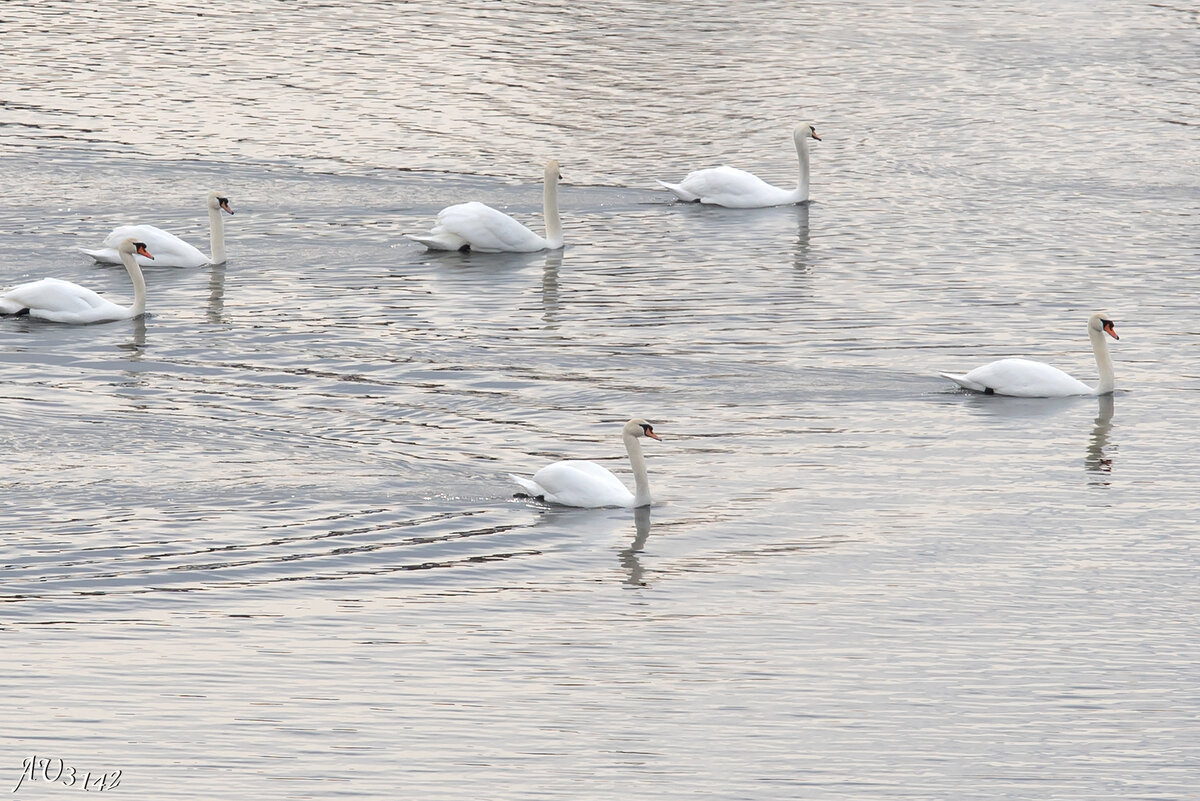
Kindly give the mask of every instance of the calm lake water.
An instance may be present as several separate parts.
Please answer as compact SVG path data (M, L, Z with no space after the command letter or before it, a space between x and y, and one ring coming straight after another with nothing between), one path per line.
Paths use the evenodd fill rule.
M1199 14L1195 8L1149 3L613 3L16 2L0 4L0 139L7 189L0 203L2 285L55 275L129 303L129 277L78 254L127 221L159 224L207 250L206 192L229 194L226 266L147 270L149 316L84 327L0 318L0 515L4 532L0 613L0 792L15 789L31 756L58 761L34 766L13 798L66 798L105 773L112 797L331 799L1200 799L1200 467L1197 463L1200 229ZM646 444L654 507L641 510L556 510L514 498L508 472L528 475L555 458L595 458L632 483L619 428L631 416L649 418L664 441ZM561 161L564 251L521 255L430 254L406 239L452 202L483 200L542 230L540 174L547 157ZM1033 356L1095 382L1085 319L1102 308L1117 322L1115 396L1029 401L968 395L938 377L1005 356ZM796 178L791 126L814 122L812 204L747 212L676 204L653 181L728 162L785 186Z

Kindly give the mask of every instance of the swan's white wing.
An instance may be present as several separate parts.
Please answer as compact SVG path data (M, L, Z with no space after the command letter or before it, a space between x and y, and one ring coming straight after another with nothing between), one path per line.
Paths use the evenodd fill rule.
M990 391L996 394L1019 397L1064 397L1095 394L1095 389L1052 366L1032 360L1011 358L999 360L975 369L962 376L942 374L966 388L978 391Z
M447 207L441 211L431 232L435 237L451 233L467 242L471 250L483 252L532 252L548 248L548 242L510 216L479 202L470 202Z
M796 202L795 191L784 190L767 183L749 172L724 165L719 167L695 171L686 176L677 187L703 203L736 208L755 208ZM683 199L676 187L667 186Z
M530 481L513 476L518 483L533 495L551 503L584 508L614 507L632 507L635 497L614 474L601 466L589 461L567 460L554 463L538 471Z
M51 321L71 323L86 323L129 318L129 309L115 304L89 289L73 283L52 278L46 278L20 285L0 295L0 312L11 315L28 308L30 316Z
M108 302L93 291L74 283L52 278L45 278L40 280L19 285L2 294L7 313L14 313L23 309L71 312L83 312L103 305ZM16 307L11 311L7 311L8 307Z
M116 249L124 239L131 238L146 244L150 253L155 257L153 261L144 258L140 255L136 256L137 263L142 266L197 267L208 264L210 260L203 252L176 236L151 225L127 225L115 228L104 240L102 249L93 250L81 249L99 262L108 263L121 263L120 256Z

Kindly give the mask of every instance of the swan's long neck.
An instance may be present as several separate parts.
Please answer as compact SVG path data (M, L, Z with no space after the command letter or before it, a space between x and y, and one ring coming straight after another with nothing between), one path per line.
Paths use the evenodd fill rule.
M810 174L810 166L808 140L806 137L800 137L795 140L798 158L798 183L795 192L798 202L807 201L809 196Z
M635 507L645 506L651 503L648 478L644 457L640 443L635 435L626 433L624 437L625 444L634 474L635 482Z
M544 217L546 229L546 238L552 248L556 249L563 246L563 235L557 200L557 181L547 178L544 183L543 195Z
M1099 371L1099 383L1095 391L1100 395L1111 393L1114 389L1114 369L1103 330L1089 328L1089 335Z
M121 253L121 259L133 283L134 289L134 302L129 308L131 318L140 316L145 313L146 295L146 286L143 274L133 255L128 253Z
M225 244L222 211L219 207L209 207L210 225L210 259L212 264L224 264L226 260Z

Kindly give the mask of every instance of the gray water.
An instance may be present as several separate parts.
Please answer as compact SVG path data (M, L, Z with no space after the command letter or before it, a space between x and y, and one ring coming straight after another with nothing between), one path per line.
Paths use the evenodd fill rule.
M121 776L109 794L125 798L700 799L1198 799L1200 782L1200 535L1196 449L1200 155L1197 9L1138 3L523 3L61 2L0 4L0 134L6 191L0 205L2 284L55 275L128 303L129 277L78 254L122 222L153 222L208 250L203 198L213 188L231 197L227 266L148 270L150 313L144 319L83 327L0 319L0 515L4 532L0 617L0 792L14 789L30 756L47 760L13 797L64 798L82 788L45 780L59 766ZM646 445L654 506L648 510L562 510L514 498L510 479L558 458L594 458L632 483L618 431L629 416L649 418L664 441ZM541 163L561 160L565 251L524 255L428 254L402 234L427 229L441 206L481 199L541 230ZM1102 308L1116 320L1117 393L1107 398L1021 400L963 394L937 376L1015 354L1044 360L1094 383L1085 319ZM814 122L812 204L747 212L679 205L653 183L726 161L785 186L796 176L790 128Z

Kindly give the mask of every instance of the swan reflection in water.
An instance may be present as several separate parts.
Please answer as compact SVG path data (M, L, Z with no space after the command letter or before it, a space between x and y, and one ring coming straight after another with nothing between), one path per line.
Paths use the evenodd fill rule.
M644 551L650 532L652 506L642 506L631 510L614 508L588 509L548 505L541 508L532 526L548 530L537 535L539 552L545 551L552 538L557 542L551 549L577 550L585 554L587 559L594 557L607 560L615 547L629 535L629 511L633 511L634 535L626 546L617 551L617 559L622 575L622 586L634 588L647 586L645 571L640 559Z
M541 295L542 305L542 319L547 330L552 330L558 327L559 298L559 273L563 260L563 249L546 251L543 274Z
M207 322L213 324L220 324L229 323L224 311L223 299L225 288L226 264L212 264L209 285L209 296L206 313Z
M634 509L635 536L629 547L622 550L619 554L619 562L628 574L624 582L628 587L645 587L644 572L639 556L643 551L650 532L650 524L651 506L643 506Z
M1112 469L1113 460L1111 456L1106 454L1106 449L1111 449L1109 439L1112 427L1112 419L1114 411L1114 399L1112 393L1098 397L1098 413L1094 422L1094 426L1090 437L1084 462L1086 471L1098 473L1109 473ZM1107 486L1110 481L1097 477L1096 483Z
M147 331L146 322L146 316L142 315L131 320L131 339L126 343L116 346L121 349L128 352L127 358L131 361L140 361L144 349L146 344L146 335Z
M793 264L795 272L806 275L810 273L811 267L809 259L810 237L809 217L810 205L807 203L795 206L797 220L797 236L794 249Z

